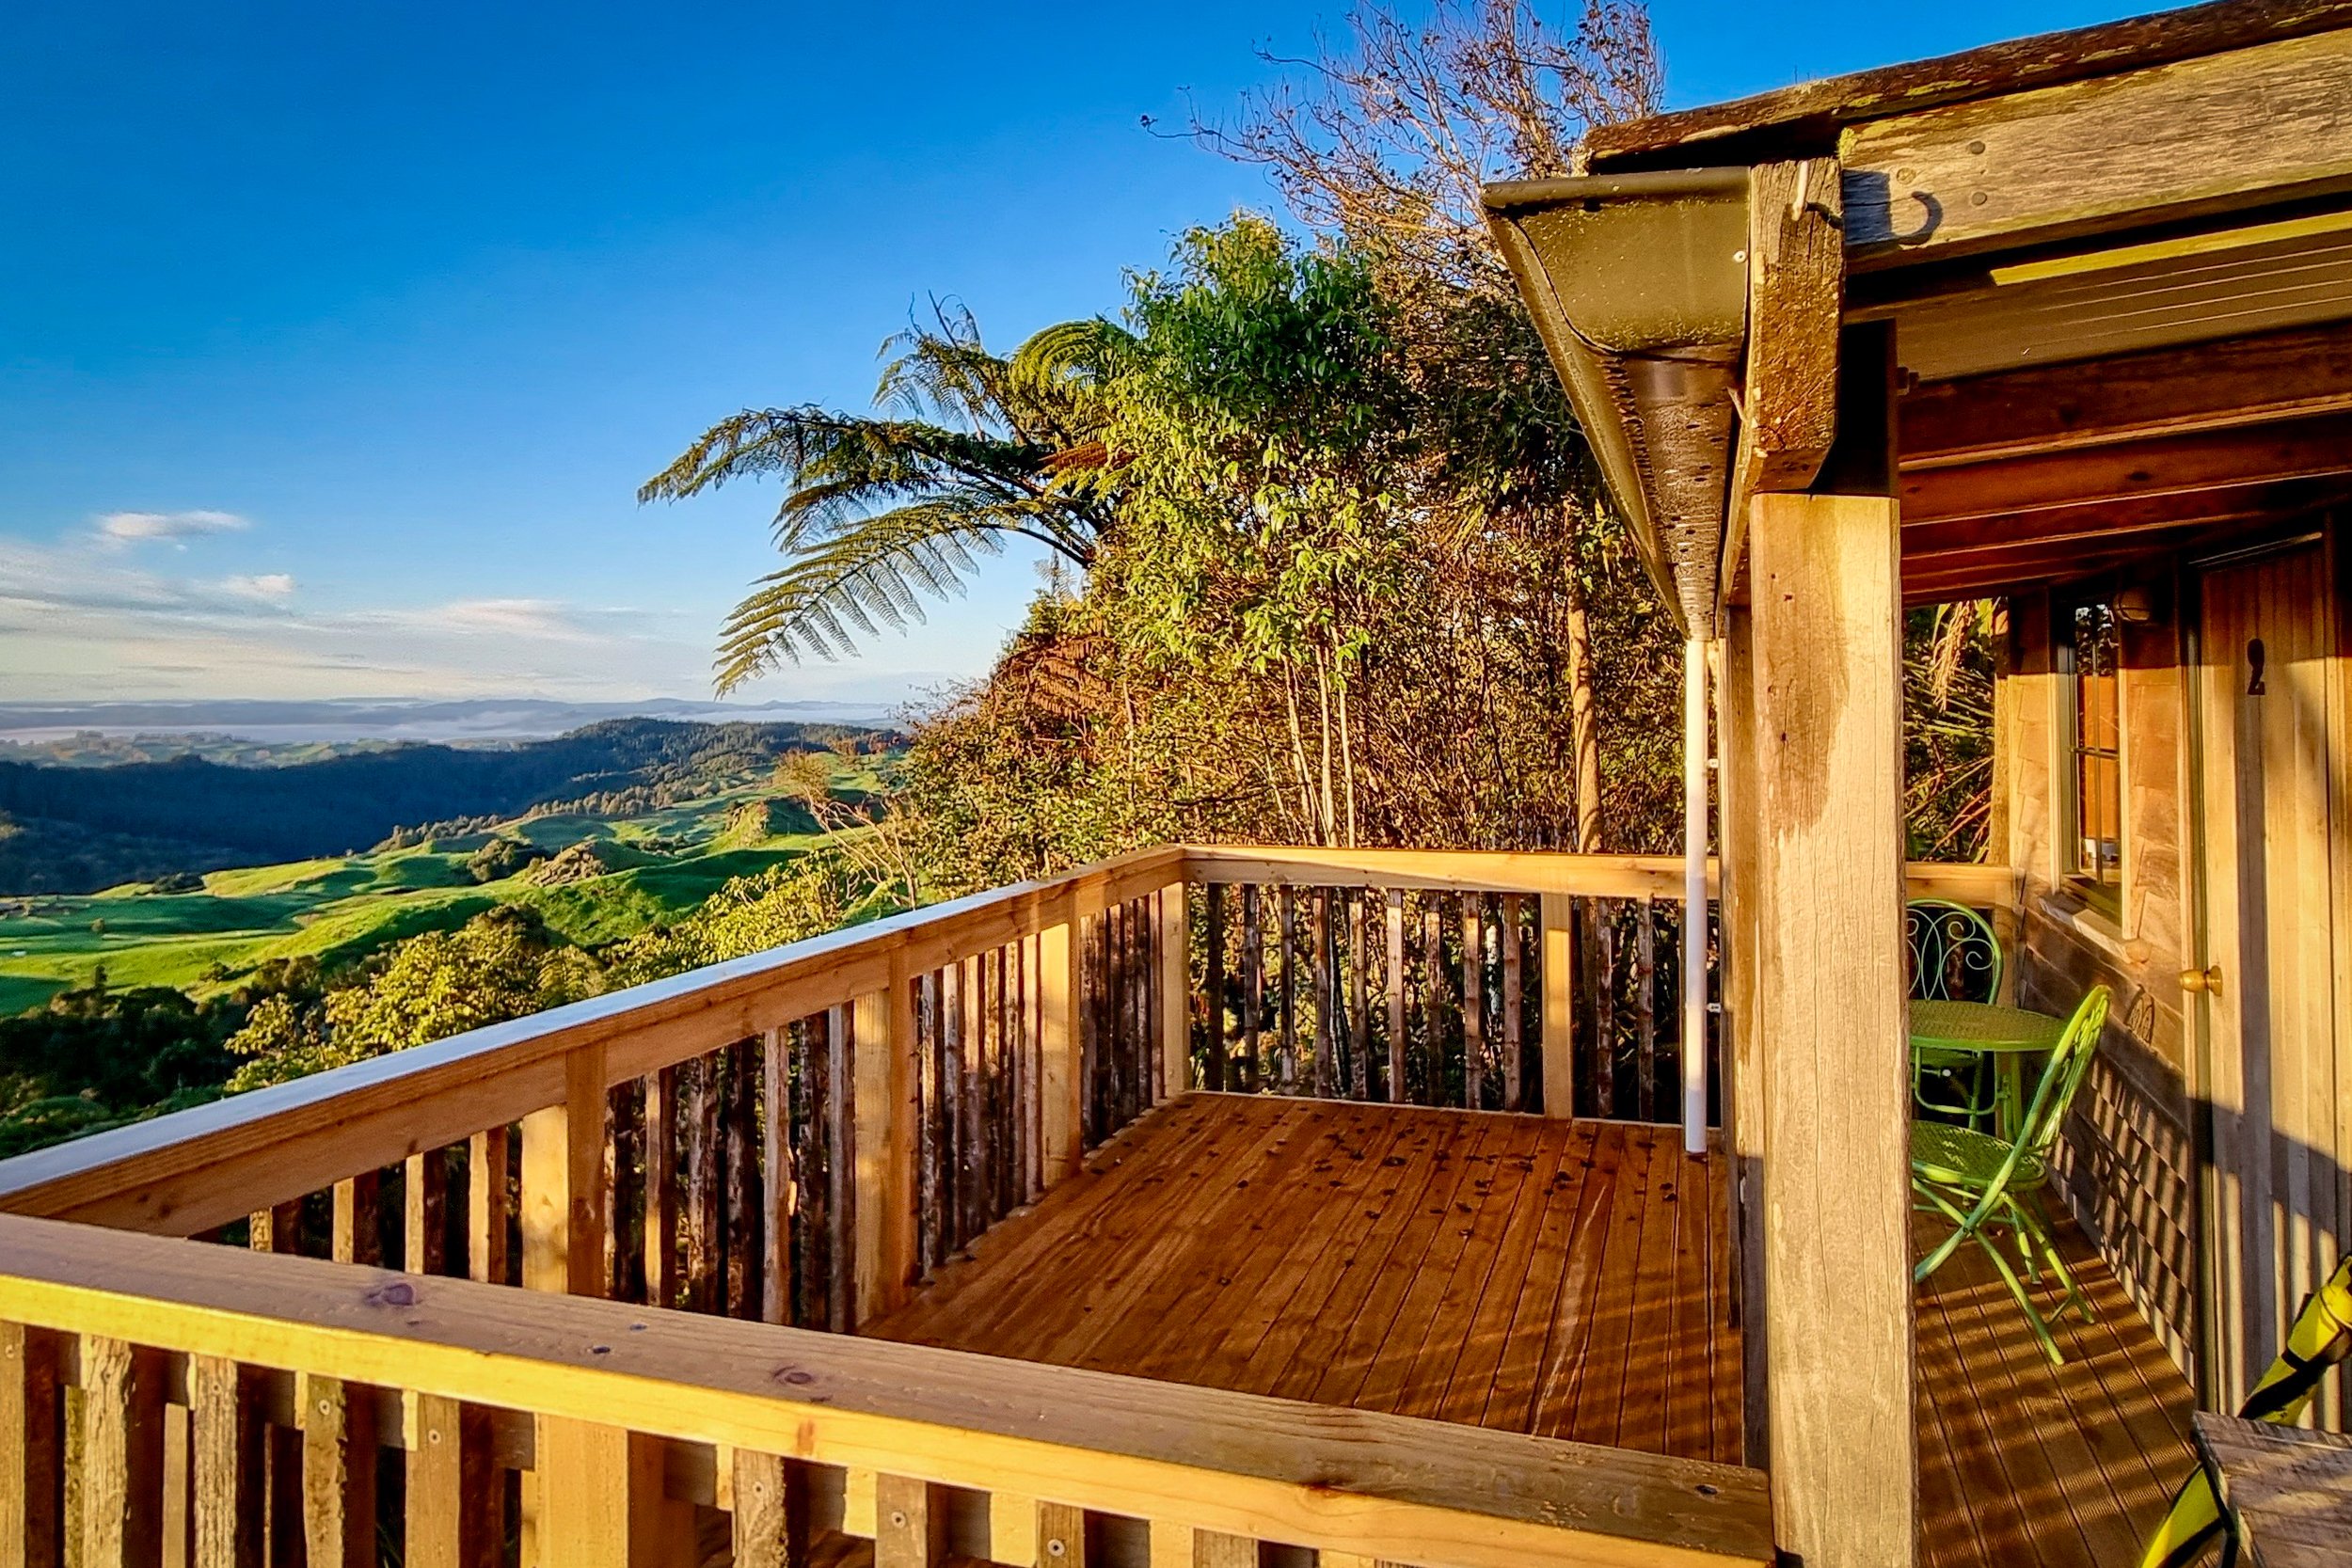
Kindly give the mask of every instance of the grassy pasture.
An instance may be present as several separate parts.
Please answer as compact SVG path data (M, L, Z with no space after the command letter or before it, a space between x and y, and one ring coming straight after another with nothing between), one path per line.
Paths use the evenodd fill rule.
M311 955L331 965L425 930L453 928L497 902L530 903L562 936L586 945L618 940L691 910L732 877L755 874L808 847L814 835L745 837L724 831L728 809L768 792L755 783L636 817L549 816L507 824L502 830L553 853L588 839L615 869L602 877L549 887L517 877L477 884L467 870L467 858L491 835L480 834L393 850L209 873L201 892L159 895L140 883L91 895L0 901L0 1016L39 1006L62 988L87 985L102 964L112 986L172 986L201 996L271 958Z

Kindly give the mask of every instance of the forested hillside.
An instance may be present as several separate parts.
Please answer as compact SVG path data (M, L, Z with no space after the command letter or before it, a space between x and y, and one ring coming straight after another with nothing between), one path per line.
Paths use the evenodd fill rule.
M875 735L837 725L685 723L616 719L549 740L495 749L408 745L268 769L228 766L193 757L88 769L0 761L0 895L90 893L109 885L184 872L338 854L376 845L404 826L473 817L504 819L547 801L575 802L636 790L652 805L660 789L771 764L790 752Z

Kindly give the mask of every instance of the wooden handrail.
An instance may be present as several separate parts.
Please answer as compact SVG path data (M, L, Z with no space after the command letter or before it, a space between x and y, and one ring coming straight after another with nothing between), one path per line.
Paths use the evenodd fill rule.
M0 1321L152 1349L530 1413L539 1418L713 1445L1145 1518L1153 1524L1444 1568L1513 1568L1518 1564L1659 1565L1769 1561L1772 1544L1763 1475L1752 1470L1372 1413L548 1294L0 1215Z
M140 1229L193 1233L331 1183L362 1169L384 1166L565 1101L567 1056L600 1047L604 1085L616 1085L885 988L891 975L930 970L1183 879L1184 850L1166 846L1091 865L1047 880L993 890L780 947L0 1162L0 1210Z
M923 973L1021 940L1127 899L1189 881L1336 887L1369 886L1644 899L1679 892L1680 862L1671 857L1179 845L1140 851L1054 878L946 902L0 1162L0 1211L154 1231L190 1234L566 1101L584 1059L604 1088L630 1081L801 1018L884 991L894 976ZM2017 879L2010 867L1916 863L1910 868L1912 893L1999 906L2014 903Z

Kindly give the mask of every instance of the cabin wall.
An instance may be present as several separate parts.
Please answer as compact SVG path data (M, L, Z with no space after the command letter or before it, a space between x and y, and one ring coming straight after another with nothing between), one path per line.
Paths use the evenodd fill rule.
M2152 624L2124 626L2119 692L2123 721L2124 860L2119 913L2111 917L2071 889L2061 867L2066 721L2047 595L2021 595L2010 606L2010 628L1996 687L1995 845L2024 875L2013 985L2018 1005L2063 1014L2094 984L2108 984L2116 997L2104 1040L2060 1146L2058 1173L2066 1202L2183 1370L2192 1377L2199 1311L2196 1235L2198 1190L2192 1112L2192 1059L2178 975L2187 962L2186 736L2177 596L2169 571L2148 584L2162 611Z

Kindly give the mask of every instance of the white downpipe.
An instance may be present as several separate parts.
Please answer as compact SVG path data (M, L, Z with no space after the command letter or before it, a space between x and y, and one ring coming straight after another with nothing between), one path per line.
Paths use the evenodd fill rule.
M1708 643L1693 638L1685 643L1683 750L1685 914L1683 925L1681 1062L1684 1140L1687 1152L1703 1155L1707 1146L1707 1002L1708 900L1706 872L1708 819Z

